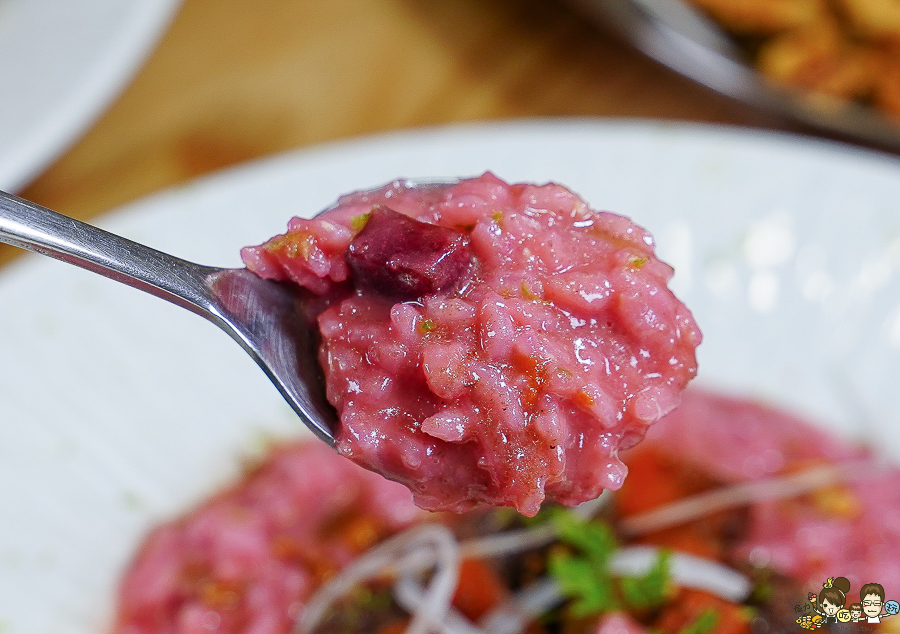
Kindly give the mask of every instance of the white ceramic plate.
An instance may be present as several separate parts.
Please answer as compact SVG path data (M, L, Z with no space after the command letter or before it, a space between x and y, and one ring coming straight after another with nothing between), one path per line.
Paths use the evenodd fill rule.
M779 402L812 415L837 432L873 443L900 458L895 395L900 369L900 165L895 159L796 138L672 124L582 121L521 123L442 129L371 138L293 154L238 169L146 200L102 220L104 227L187 259L215 265L239 265L238 249L282 231L290 215L316 213L343 192L376 186L398 177L447 177L476 175L488 168L507 180L558 181L581 193L594 207L628 213L656 234L660 253L679 268L673 286L694 311L706 337L700 356L702 382ZM100 633L108 623L117 575L146 530L156 521L177 514L237 473L241 458L258 450L265 437L302 433L293 415L255 365L227 336L192 314L134 290L55 261L29 256L0 272L0 510L0 629L5 634Z
M0 160L0 189L14 191L25 184L69 145L110 102L133 74L168 23L180 0L0 0Z

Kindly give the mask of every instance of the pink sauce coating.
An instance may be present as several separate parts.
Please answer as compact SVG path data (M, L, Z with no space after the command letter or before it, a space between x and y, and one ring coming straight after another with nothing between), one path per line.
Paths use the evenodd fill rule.
M844 442L799 417L749 400L723 396L692 389L684 393L681 405L651 429L642 447L654 448L725 483L756 481L827 464L855 463L855 479L808 494L781 500L760 500L751 506L747 536L736 546L735 559L769 566L811 587L820 587L822 580L837 575L848 577L854 590L875 579L888 589L900 586L900 469L883 465L858 445ZM871 462L861 474L859 464L868 458Z
M571 506L621 486L627 471L617 452L642 440L648 426L677 406L680 393L696 372L695 349L702 337L689 311L666 287L673 270L655 257L651 235L624 217L592 210L577 195L559 185L510 185L490 174L452 184L415 190L398 181L374 191L351 194L312 220L292 218L286 234L241 252L247 267L263 277L294 282L327 300L318 320L322 338L321 357L329 398L340 414L339 451L357 463L408 486L421 508L462 511L484 504L513 506L525 515L535 515L546 496ZM365 279L355 279L346 255L376 205L455 232L453 260L463 276L434 292L398 300L378 291ZM467 252L474 253L474 266L464 265ZM386 240L401 231L379 230Z

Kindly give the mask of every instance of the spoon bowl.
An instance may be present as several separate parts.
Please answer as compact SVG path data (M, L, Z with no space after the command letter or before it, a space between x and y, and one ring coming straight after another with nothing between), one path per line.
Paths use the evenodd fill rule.
M299 291L286 284L263 279L245 269L216 268L193 263L153 249L4 192L0 192L0 242L64 261L157 296L206 318L230 335L259 365L308 428L319 438L333 447L338 415L326 399L323 375L318 363L313 327L304 310L304 299Z

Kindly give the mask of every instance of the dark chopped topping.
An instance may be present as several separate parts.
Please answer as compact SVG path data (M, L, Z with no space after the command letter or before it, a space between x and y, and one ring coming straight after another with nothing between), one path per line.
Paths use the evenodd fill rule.
M400 300L412 300L422 296L456 288L461 280L471 272L475 259L467 236L456 230L418 221L384 206L374 206L365 225L348 246L347 261L353 271L354 281L358 287L365 287L385 296Z

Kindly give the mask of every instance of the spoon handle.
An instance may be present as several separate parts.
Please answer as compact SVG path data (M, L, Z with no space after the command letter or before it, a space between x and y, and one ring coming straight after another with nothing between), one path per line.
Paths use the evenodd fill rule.
M4 192L0 191L0 242L5 243L64 261L150 293L208 318L211 301L209 290L204 282L208 275L219 270L174 257Z

